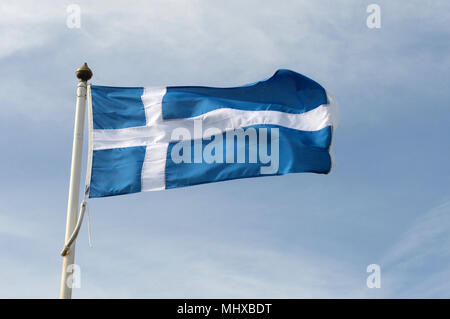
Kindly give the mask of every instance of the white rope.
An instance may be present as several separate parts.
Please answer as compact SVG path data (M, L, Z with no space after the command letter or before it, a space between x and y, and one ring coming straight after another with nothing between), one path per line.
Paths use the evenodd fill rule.
M80 207L80 212L78 218L77 223L72 234L69 239L66 243L64 248L61 253L62 256L66 256L68 253L70 249L70 247L75 240L79 232L81 226L85 211L87 203L84 199Z
M89 206L87 206L87 214L88 220L87 218L88 233L88 237L89 247L92 248L93 248L92 239L91 231L90 214Z
M72 234L69 239L66 243L61 253L62 256L66 256L69 253L71 245L73 244L77 237L80 230L86 209L87 209L88 213L88 235L89 245L92 249L91 231L89 210L87 202L87 197L86 195L82 202L80 207L80 211L76 225Z

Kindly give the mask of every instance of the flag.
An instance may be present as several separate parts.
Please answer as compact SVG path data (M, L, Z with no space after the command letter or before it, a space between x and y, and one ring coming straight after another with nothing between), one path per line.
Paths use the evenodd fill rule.
M195 86L149 87L117 87L90 85L88 92L89 114L89 144L87 186L87 195L92 198L175 188L234 179L304 172L328 174L333 166L330 154L334 125L331 98L320 84L298 73L288 70L279 70L271 77L262 81L238 87L222 88Z

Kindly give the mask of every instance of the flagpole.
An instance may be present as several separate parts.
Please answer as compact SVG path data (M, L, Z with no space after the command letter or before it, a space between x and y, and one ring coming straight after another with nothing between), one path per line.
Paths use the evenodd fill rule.
M77 218L79 203L79 195L81 172L82 151L85 116L87 86L87 82L92 76L92 72L85 62L81 67L76 70L76 75L79 80L77 87L77 93L75 119L73 143L68 201L66 227L65 244L69 240L77 223ZM60 299L71 299L72 295L72 285L66 284L72 277L73 267L75 256L75 241L71 246L69 251L63 257L62 274L60 290Z

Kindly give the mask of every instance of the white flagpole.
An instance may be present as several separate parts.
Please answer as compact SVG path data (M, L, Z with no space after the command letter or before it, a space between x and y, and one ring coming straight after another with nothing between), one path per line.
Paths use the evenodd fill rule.
M76 70L76 75L79 80L77 87L77 94L75 118L74 132L72 154L71 168L66 225L65 243L67 243L73 232L77 223L77 218L79 203L79 195L81 172L82 151L85 116L87 86L87 82L92 76L92 72L85 62L81 67ZM60 290L60 299L71 299L72 295L72 282L67 283L72 278L71 275L73 268L75 253L75 241L63 258L62 275Z

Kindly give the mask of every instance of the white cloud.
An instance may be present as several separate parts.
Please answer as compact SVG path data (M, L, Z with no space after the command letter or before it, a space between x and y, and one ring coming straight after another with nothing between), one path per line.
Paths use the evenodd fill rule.
M57 23L61 18L65 7L60 5L55 5L54 3L42 1L42 4L35 1L9 1L7 0L0 3L0 12L1 16L0 23L0 37L3 41L0 41L0 59L32 49L41 47L46 45L53 40L57 34L55 31Z
M60 107L72 100L68 88L72 83L74 69L86 59L94 70L93 81L100 84L129 86L138 85L191 85L234 86L260 80L271 75L278 68L287 67L313 77L326 87L341 101L346 101L350 90L360 90L362 94L352 98L355 102L345 106L355 118L352 123L357 126L359 121L379 122L385 112L409 110L415 105L400 100L399 90L420 87L422 94L436 94L435 88L427 85L426 75L433 74L438 88L445 76L438 71L449 65L448 46L443 39L448 38L447 21L442 13L449 7L448 2L440 1L431 6L421 6L416 3L400 4L381 1L383 25L379 31L370 30L365 26L366 10L364 3L350 4L346 1L285 1L281 4L273 2L249 1L221 1L152 1L134 1L132 5L124 1L80 1L82 25L81 29L69 29L66 25L66 7L72 2L39 1L11 1L1 3L0 35L4 40L0 44L0 64L2 57L11 74L2 86L8 88L0 96L7 104L15 106L7 109L9 113L28 114L29 110L39 104L41 112L28 117L47 121L67 113ZM358 107L371 99L391 101L370 109ZM5 57L16 59L27 66L9 69L11 61ZM50 76L48 82L42 81L42 75ZM411 69L415 74L423 76L411 76ZM392 103L400 102L392 109Z
M393 297L411 297L415 298L434 297L442 298L450 296L450 200L443 204L427 212L415 220L409 228L386 255L383 260L382 265L384 281L387 287L388 296Z
M77 290L76 297L90 297L111 298L115 297L150 298L286 298L343 297L355 296L360 287L365 285L364 272L363 268L359 273L350 265L307 250L289 251L276 251L268 247L251 247L237 243L198 242L191 239L184 245L185 239L177 237L169 239L145 238L141 241L135 238L126 240L127 244L114 241L108 242L111 250L96 246L96 252L89 251L81 259L90 260L84 266L86 270L84 279L89 288Z

